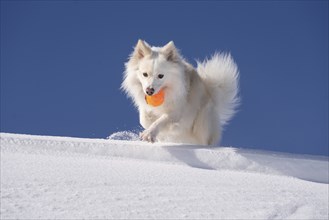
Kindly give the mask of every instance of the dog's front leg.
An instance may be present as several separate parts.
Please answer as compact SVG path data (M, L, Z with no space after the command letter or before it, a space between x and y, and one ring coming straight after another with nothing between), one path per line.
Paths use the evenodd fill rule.
M159 130L160 129L167 124L169 120L169 116L167 114L163 114L162 116L157 119L157 120L153 122L149 128L143 131L140 135L141 139L144 141L154 142L157 134L158 134Z

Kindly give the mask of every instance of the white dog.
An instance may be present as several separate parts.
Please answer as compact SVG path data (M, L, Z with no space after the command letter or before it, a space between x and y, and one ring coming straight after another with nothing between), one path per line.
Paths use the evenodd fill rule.
M124 75L124 79L121 87L133 101L139 112L140 124L146 129L140 134L141 140L152 142L156 141L167 142L174 142L207 145L213 145L217 143L221 136L222 128L231 118L235 114L235 109L238 103L238 79L239 75L237 66L229 54L223 54L217 53L210 59L198 64L196 69L182 58L172 41L162 47L151 47L146 42L139 40L129 60L125 65L126 69ZM149 102L152 97L159 99L155 106Z

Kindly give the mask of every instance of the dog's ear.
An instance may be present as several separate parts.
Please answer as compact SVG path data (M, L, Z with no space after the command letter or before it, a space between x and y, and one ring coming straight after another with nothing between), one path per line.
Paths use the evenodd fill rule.
M135 47L134 54L132 55L138 59L141 59L147 55L151 54L152 52L151 48L150 47L147 43L140 39L139 38L137 45Z
M168 61L172 61L174 62L178 61L179 55L177 50L175 46L173 41L170 41L169 43L164 46L163 46L161 50L164 55L165 55Z

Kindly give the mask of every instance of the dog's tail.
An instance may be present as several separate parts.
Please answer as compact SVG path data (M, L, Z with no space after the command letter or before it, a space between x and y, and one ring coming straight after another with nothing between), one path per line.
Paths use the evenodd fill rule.
M198 62L197 70L200 76L204 82L216 106L219 116L221 125L225 125L233 116L235 113L240 100L238 96L239 88L239 72L236 64L232 58L230 54L215 53L211 58L204 61L202 63Z

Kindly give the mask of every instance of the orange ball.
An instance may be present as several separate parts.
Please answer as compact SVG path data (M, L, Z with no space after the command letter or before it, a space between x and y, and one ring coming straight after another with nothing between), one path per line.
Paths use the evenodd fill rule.
M145 99L147 103L148 104L155 107L160 106L162 103L163 105L164 99L164 91L162 88L158 93L151 96L147 95L146 94Z

